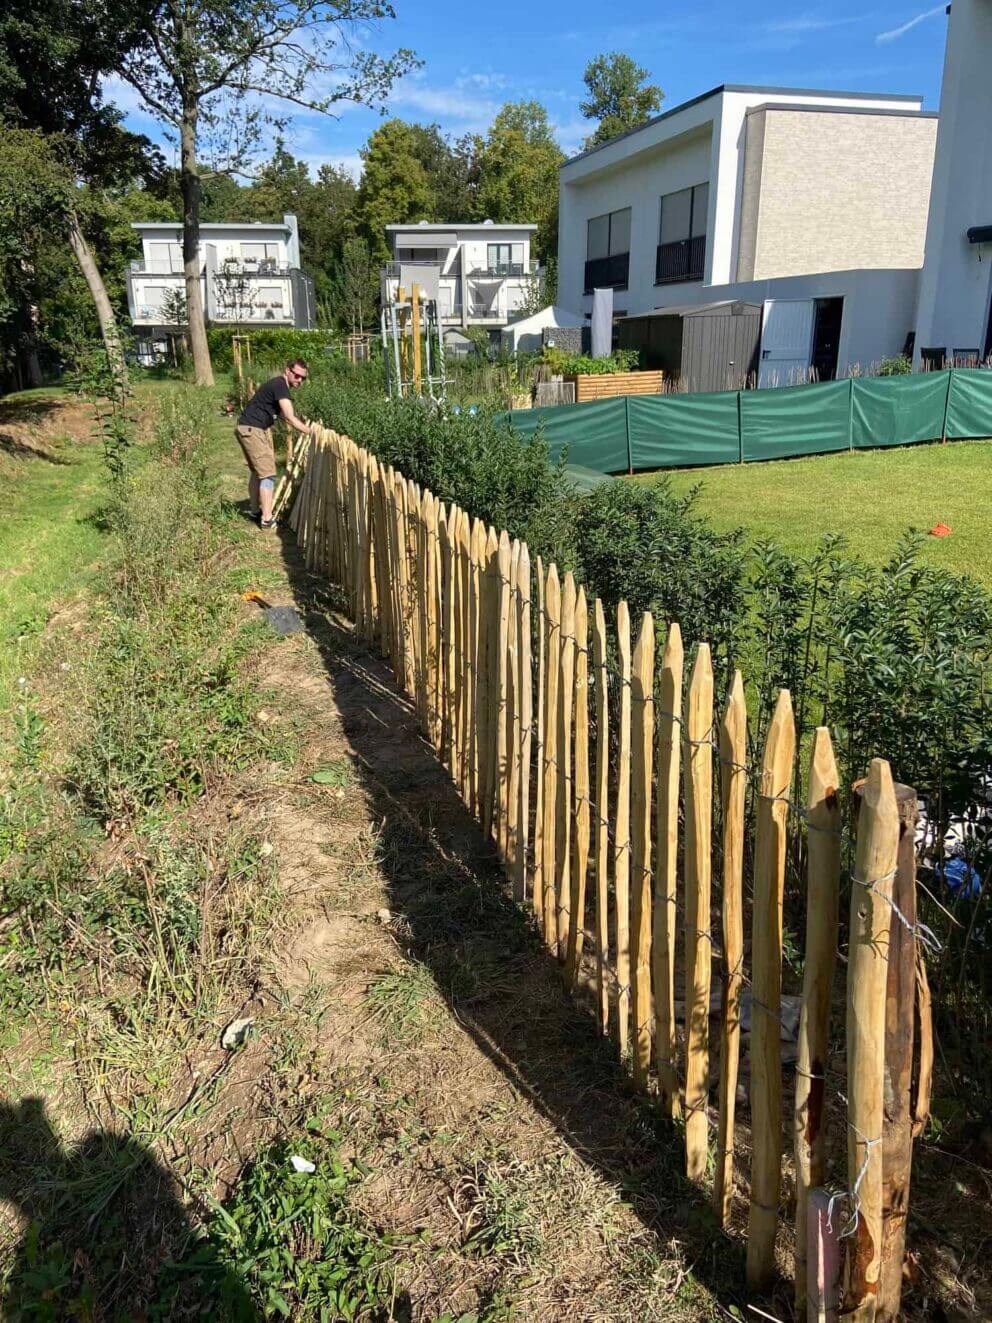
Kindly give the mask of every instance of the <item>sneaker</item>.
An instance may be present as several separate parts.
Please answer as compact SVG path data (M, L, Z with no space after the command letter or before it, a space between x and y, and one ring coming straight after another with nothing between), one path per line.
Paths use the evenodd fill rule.
M260 518L259 523L260 528L265 531L269 531L274 530L277 526L277 522L274 518L267 520Z
M261 514L260 510L253 511L249 509L246 513L246 517L257 524L260 524L261 520Z

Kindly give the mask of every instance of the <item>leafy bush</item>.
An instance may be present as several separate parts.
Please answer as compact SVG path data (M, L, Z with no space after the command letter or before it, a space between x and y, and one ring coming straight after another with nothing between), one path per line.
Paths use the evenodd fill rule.
M554 374L571 375L604 375L630 372L638 369L640 362L640 351L632 349L617 349L609 357L595 358L582 354L569 352L546 345L541 353L541 360Z
M881 360L878 370L878 376L884 376L903 375L912 373L912 361L907 355L901 354L896 356L888 357Z
M233 363L232 334L243 336L250 342L253 366L257 378L261 366L281 367L293 357L301 357L314 364L318 364L328 356L343 358L340 340L328 330L305 330L277 327L252 329L213 326L207 329L207 338L214 369L222 371L230 370Z
M418 399L388 401L379 390L353 389L348 380L318 382L310 386L303 406L327 425L356 439L376 456L446 502L455 501L472 515L527 541L532 555L556 559L563 568L574 562L574 519L579 500L568 483L563 466L550 464L547 446L539 434L524 441L503 425L497 425L487 411L455 414Z
M635 623L642 612L650 609L658 622L678 621L687 641L705 638L727 655L740 631L746 608L743 586L746 559L741 534L719 535L692 513L697 490L676 496L667 478L649 486L620 479L599 485L580 503L577 522L577 555L588 588L612 607L625 598Z

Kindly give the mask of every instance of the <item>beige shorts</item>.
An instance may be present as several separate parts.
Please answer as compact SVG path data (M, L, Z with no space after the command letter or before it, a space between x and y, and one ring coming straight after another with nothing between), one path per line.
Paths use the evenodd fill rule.
M258 480L274 477L276 473L276 467L272 437L269 431L261 428L239 425L235 429L236 438L244 454L251 472Z

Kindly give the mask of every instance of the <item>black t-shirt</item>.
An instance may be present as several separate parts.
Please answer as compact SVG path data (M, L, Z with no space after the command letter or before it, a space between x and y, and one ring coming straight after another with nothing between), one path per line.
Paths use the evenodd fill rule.
M262 385L255 393L245 407L238 421L239 425L267 429L271 427L279 415L279 401L290 397L289 387L283 375L278 375Z

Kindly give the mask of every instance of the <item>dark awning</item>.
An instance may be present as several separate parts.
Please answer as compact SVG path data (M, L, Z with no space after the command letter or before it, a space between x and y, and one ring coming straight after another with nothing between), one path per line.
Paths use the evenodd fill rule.
M967 236L969 243L975 244L986 243L992 243L992 225L970 227L967 231Z

